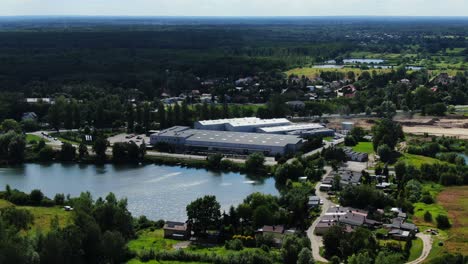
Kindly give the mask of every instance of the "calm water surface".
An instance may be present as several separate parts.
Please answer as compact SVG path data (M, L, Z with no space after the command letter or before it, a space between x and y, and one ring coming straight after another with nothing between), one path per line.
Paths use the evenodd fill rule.
M118 166L109 164L100 166L76 164L62 164L57 163L49 165L31 164L26 164L16 167L0 168L0 188L3 189L6 184L23 191L28 192L34 189L40 189L51 198L57 193L63 193L77 196L84 191L90 191L95 199L100 196L104 196L113 191L119 198L128 197L128 207L134 216L145 215L152 219L160 219L182 221L186 220L185 208L187 204L197 198L207 194L216 196L221 205L223 210L228 210L230 206L240 204L246 196L254 192L259 192L278 195L273 178L261 180L251 179L245 175L237 173L218 173L200 169L196 169L173 166L146 165L138 166Z

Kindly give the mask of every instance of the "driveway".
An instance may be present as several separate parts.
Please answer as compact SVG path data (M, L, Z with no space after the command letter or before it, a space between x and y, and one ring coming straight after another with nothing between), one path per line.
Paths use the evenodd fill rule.
M415 235L423 241L423 249L421 255L416 260L409 262L406 263L408 264L418 264L424 262L425 260L428 256L432 248L432 239L431 235L422 233L419 233Z
M322 237L314 234L314 230L316 226L319 222L322 216L328 211L330 207L335 206L332 202L327 199L328 195L326 193L319 191L320 182L318 182L315 187L315 194L323 201L322 210L320 216L315 220L307 231L308 238L310 239L311 243L312 254L315 261L324 262L328 262L328 260L320 256L320 248L323 244ZM326 172L324 176L325 178L332 171L331 167L326 166L325 168Z

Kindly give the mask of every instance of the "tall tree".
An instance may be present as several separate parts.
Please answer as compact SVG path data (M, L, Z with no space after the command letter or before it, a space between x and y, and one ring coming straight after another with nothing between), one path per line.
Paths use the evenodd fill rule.
M221 215L220 209L220 205L217 201L215 196L206 195L205 197L199 198L192 202L186 207L187 215L188 219L192 225L192 229L197 235L206 233L207 229L212 228L217 228Z
M127 129L130 133L131 132L134 130L135 122L135 115L133 106L130 102L127 106L126 112L127 124Z
M168 127L167 123L166 114L165 105L163 103L159 103L158 107L158 111L157 115L158 117L158 121L160 125L160 128L163 129Z

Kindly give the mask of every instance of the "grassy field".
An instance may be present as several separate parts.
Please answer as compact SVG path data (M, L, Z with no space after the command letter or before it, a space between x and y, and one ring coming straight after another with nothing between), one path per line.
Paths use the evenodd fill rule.
M410 255L408 259L408 261L412 261L416 259L422 254L423 246L423 242L420 238L416 238L416 239L412 241L412 246L410 251Z
M451 252L468 252L468 186L458 186L456 187L447 187L438 195L438 203L442 205L448 212L449 219L451 220L452 228L448 230L449 237L446 243L446 248Z
M359 142L357 145L352 148L354 151L359 152L367 153L369 154L374 153L373 145L372 142Z
M403 155L398 159L401 160L402 160L417 167L419 167L423 164L425 163L429 164L440 163L445 163L435 158L433 158L424 156L411 154L407 153L403 153Z
M153 231L147 230L142 231L138 234L138 238L129 242L128 245L129 249L137 254L142 251L151 249L155 250L171 250L173 246L180 241L169 239L164 239L164 234L162 229L157 229Z
M447 211L445 210L443 206L437 203L431 204L427 204L420 202L413 204L414 205L414 209L413 222L417 225L423 225L435 227L436 223L435 218L439 215L447 215ZM424 221L424 214L426 211L430 212L432 216L433 221L430 223Z
M33 214L34 218L34 223L30 229L31 231L40 230L47 232L50 230L50 225L52 220L58 216L59 224L62 227L69 223L72 212L68 212L59 207L43 207L21 206L16 206L16 208L20 209L24 209L29 211ZM0 199L0 209L11 206L15 206L9 202L4 200Z

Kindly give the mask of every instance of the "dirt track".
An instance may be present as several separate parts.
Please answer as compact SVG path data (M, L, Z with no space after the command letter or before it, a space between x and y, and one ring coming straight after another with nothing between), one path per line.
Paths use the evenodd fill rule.
M455 136L464 139L468 139L468 129L466 128L446 128L435 126L403 126L403 131L406 133L421 135L425 133L427 133L430 135L443 136L441 135L450 136Z

